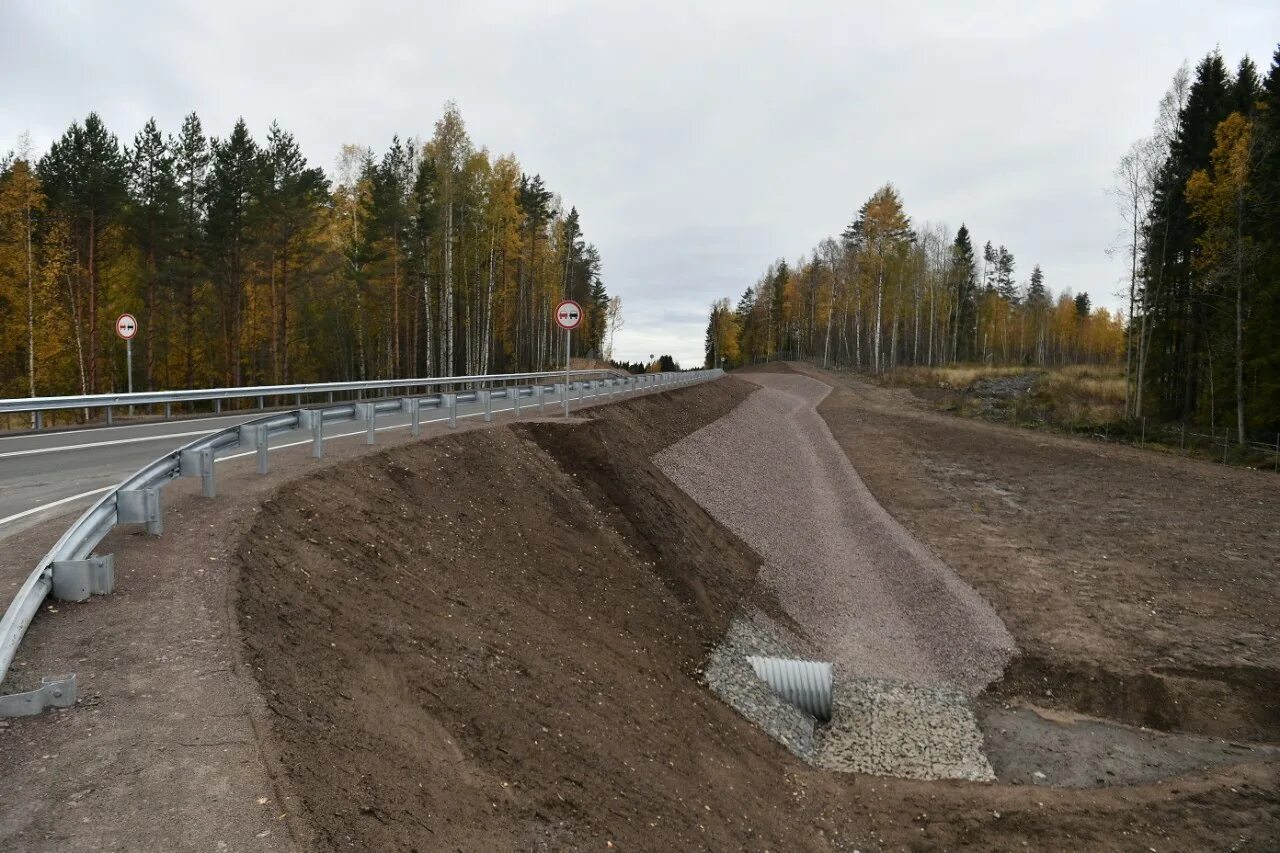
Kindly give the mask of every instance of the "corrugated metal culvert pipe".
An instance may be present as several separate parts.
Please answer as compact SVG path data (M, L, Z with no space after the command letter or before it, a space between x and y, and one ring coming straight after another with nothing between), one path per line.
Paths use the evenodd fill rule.
M831 663L824 662L766 657L748 656L747 660L757 676L767 683L780 697L822 721L829 721L832 714L833 668Z

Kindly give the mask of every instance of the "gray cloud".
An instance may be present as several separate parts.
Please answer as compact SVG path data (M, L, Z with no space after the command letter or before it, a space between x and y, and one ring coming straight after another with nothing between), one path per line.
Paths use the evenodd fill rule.
M95 109L126 140L153 114L170 131L194 108L212 133L225 134L239 114L260 134L274 118L295 133L312 161L330 167L341 143L360 142L381 151L393 135L428 135L445 99L458 100L474 139L497 153L513 151L581 213L587 237L601 247L609 289L623 297L627 318L617 354L631 358L668 351L687 364L700 359L706 306L720 296L738 297L776 256L793 259L845 225L861 202L886 179L897 184L915 221L967 222L979 244L989 239L1014 251L1022 279L1040 262L1052 287L1089 292L1096 303L1114 306L1123 264L1104 253L1120 225L1106 190L1115 162L1135 137L1148 131L1157 101L1177 65L1220 45L1231 64L1247 51L1265 68L1280 33L1280 11L1273 2L1013 2L858 4L644 3L131 3L0 2L0 150L8 150L25 129L42 149L72 121Z

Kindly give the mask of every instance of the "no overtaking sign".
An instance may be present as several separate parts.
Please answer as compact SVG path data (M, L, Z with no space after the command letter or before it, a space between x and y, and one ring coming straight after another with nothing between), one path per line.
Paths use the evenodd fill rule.
M115 330L118 336L127 341L135 337L138 330L138 325L136 320L133 315L126 313L119 316L116 321Z
M567 331L575 330L582 322L582 310L579 304L573 300L563 300L557 306L555 312L555 319L559 327Z

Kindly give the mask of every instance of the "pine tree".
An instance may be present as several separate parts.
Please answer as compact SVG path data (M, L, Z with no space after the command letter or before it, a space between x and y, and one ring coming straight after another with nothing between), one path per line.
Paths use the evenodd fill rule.
M1083 320L1089 316L1091 312L1091 303L1090 298L1087 293L1080 293L1074 297L1074 304L1076 315L1079 319Z
M197 358L201 348L196 336L200 320L197 296L200 287L206 276L205 222L208 170L210 159L209 144L197 115L193 112L185 117L179 136L170 140L177 193L177 231L174 237L174 255L172 262L174 289L174 309L180 316L182 356L182 388L195 387Z
M131 204L129 218L134 242L140 250L143 271L140 292L133 295L138 302L143 354L142 389L149 390L155 387L158 367L168 362L167 346L172 337L171 313L161 310L162 305L173 305L173 253L180 228L179 187L175 177L173 153L152 118L135 137L133 149L125 151L129 161L128 189Z
M220 353L224 380L228 385L241 385L244 366L241 347L245 316L246 281L252 254L257 247L257 227L265 167L263 156L241 117L225 141L213 139L211 169L207 186L208 224L207 248L218 320L221 331Z
M76 334L81 336L85 358L81 371L82 385L88 393L96 393L104 387L102 355L112 325L105 315L109 312L102 274L104 250L108 235L119 222L125 211L127 163L116 136L109 132L96 113L90 113L83 126L73 123L40 162L37 171L52 210L66 219L76 255L80 260L71 300Z
M1012 254L1005 246L1001 245L998 250L995 263L996 272L995 277L996 289L1002 298L1011 304L1016 305L1020 299L1014 277L1015 262Z
M270 339L271 383L276 384L291 382L292 305L297 299L297 279L301 277L312 260L315 242L312 235L328 201L328 180L321 169L308 166L292 135L273 122L268 133L267 144L262 158L260 222L267 255L265 261L269 271Z

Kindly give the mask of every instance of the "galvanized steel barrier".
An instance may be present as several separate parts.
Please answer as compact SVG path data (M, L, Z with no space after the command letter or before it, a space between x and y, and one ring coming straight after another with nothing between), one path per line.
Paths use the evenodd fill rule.
M548 372L340 382L241 387L49 397L0 399L0 414L31 413L37 429L41 428L43 413L52 411L101 409L105 411L107 422L111 423L111 411L116 408L164 404L167 417L175 403L214 402L215 413L220 413L222 401L257 398L260 409L267 398L293 397L297 407L302 407L302 397L326 394L331 404L335 393L353 392L411 390L443 386L449 387L512 382L565 375L563 370ZM625 377L624 372L612 369L571 370L570 377L602 376Z
M115 586L114 555L94 553L97 546L117 524L145 524L148 534L159 535L163 527L161 488L178 477L201 477L204 497L216 495L215 465L219 453L235 450L256 454L258 473L268 473L271 435L299 430L310 430L313 457L322 458L325 424L360 420L366 424L366 444L375 443L375 421L380 415L407 414L412 435L419 435L425 411L440 413L427 422L445 422L453 428L460 417L482 416L488 422L496 411L521 412L524 399L543 412L548 403L562 403L576 392L578 401L655 389L671 388L720 377L722 370L632 375L547 384L546 377L563 378L563 373L514 374L422 380L292 386L252 389L215 389L210 391L114 396L109 404L98 394L95 405L127 405L143 402L165 402L162 394L186 395L183 400L210 399L219 391L263 391L265 396L336 390L364 390L487 384L491 387L463 391L354 402L321 408L300 408L261 417L203 436L151 462L110 490L79 517L35 566L0 621L0 685L4 680L20 643L37 610L48 595L67 601L84 601L92 595L110 594ZM0 696L0 717L36 714L48 707L69 707L75 703L77 682L75 673L43 678L39 688ZM28 400L28 408L3 407L16 401L0 401L0 411L37 411L33 406L82 408L87 397ZM541 380L531 384L494 387L498 382L517 382L529 379ZM459 414L459 404L476 404L478 411ZM604 373L600 371L577 371L579 375Z

